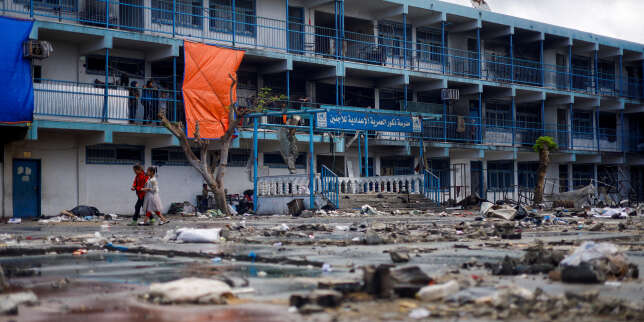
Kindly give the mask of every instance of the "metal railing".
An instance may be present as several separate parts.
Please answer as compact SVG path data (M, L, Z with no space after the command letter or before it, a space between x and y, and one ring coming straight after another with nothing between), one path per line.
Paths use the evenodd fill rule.
M339 207L339 185L338 176L326 166L322 165L321 173L320 177L321 183L320 181L321 194L330 202L337 208Z
M139 0L50 0L5 0L0 5L1 13L5 15L19 15L129 31L182 37L189 39L220 43L242 48L258 48L274 51L375 64L398 68L484 79L500 82L522 84L608 96L620 96L637 99L644 98L644 81L624 76L595 72L590 68L573 68L542 63L535 59L521 59L412 41L405 42L402 38L341 30L294 21L288 21L256 15L256 8L230 7L208 2L203 5L196 5L192 2L157 0L146 2Z
M440 205L441 201L441 189L440 178L428 170L426 168L423 172L423 193L426 198L432 200L436 205Z

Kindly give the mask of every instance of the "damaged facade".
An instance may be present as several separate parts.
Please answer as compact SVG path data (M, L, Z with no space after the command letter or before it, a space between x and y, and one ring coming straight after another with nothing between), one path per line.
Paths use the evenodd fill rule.
M546 175L546 195L593 185L601 191L634 201L644 198L644 45L440 2L349 0L345 1L243 0L108 2L90 0L51 2L8 0L2 10L2 16L35 19L30 39L50 42L54 49L48 58L31 62L34 91L34 123L26 125L2 125L2 208L4 217L26 217L55 214L83 203L115 213L131 213L131 164L158 165L162 199L167 203L193 199L201 190L202 178L187 163L175 139L160 125L154 112L164 108L170 120L182 122L183 40L192 40L247 50L238 74L238 103L250 106L259 89L267 87L287 97L288 103L274 109L335 108L364 112L368 109L421 118L421 130L414 133L367 131L357 134L350 127L340 131L316 130L312 138L316 153L309 155L309 134L296 134L299 155L294 162L297 174L290 174L280 152L279 129L261 129L258 138L258 197L307 195L311 157L318 182L325 167L337 177L340 193L422 191L428 180L422 169L426 157L427 171L440 180L439 193L431 197L434 201L461 200L475 192L488 200L532 198L539 155L531 149L537 136L552 136L559 145ZM229 194L238 194L253 188L252 129L250 122L234 142L225 179ZM459 89L459 101L449 102L441 100L441 89ZM132 101L143 106L143 114L131 114ZM282 117L266 117L262 123L282 124ZM152 79L157 90L141 88Z

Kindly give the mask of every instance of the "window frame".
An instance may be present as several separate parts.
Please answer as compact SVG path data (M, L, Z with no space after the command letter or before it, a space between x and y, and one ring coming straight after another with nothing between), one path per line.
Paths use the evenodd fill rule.
M121 165L145 164L145 146L137 145L101 144L95 145L87 145L85 148L86 156L85 160L86 164ZM139 155L139 159L121 159L120 161L118 155L119 149L138 150ZM113 153L113 158L103 156L103 157L92 157L93 151L105 153L109 151Z
M233 12L230 0L209 0L208 27L209 31L213 32L229 34L233 34ZM255 38L257 33L257 29L256 2L253 0L236 0L235 7L235 34Z

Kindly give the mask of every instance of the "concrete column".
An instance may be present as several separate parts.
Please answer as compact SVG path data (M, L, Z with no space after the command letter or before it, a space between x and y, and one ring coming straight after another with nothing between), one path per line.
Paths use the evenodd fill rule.
M9 218L13 216L13 202L12 198L13 194L12 183L12 168L13 144L6 144L4 152L3 173L3 196L2 194L3 202L3 211L2 218Z
M305 95L309 98L310 98L312 102L315 102L316 100L316 83L313 81L306 81L305 90L306 91Z
M568 191L572 191L574 189L573 184L573 165L572 163L568 163L568 183L569 181L568 187Z
M481 160L482 162L482 168L483 178L483 182L481 183L483 186L484 195L480 197L486 199L490 198L488 196L487 190L488 192L488 188L487 167L487 161L485 158Z
M376 156L375 158L374 156L374 162L373 166L374 176L380 176L381 174L381 158L380 156Z
M516 201L518 198L518 161L515 159L513 162L513 185L514 185L513 189L514 189L513 193L513 197Z
M87 183L88 177L86 162L86 145L83 139L79 137L79 141L77 145L77 178L78 182L77 187L78 191L77 196L79 205L88 204L87 191Z
M379 98L380 94L380 89L378 88L374 88L374 108L376 109L380 109L380 102Z

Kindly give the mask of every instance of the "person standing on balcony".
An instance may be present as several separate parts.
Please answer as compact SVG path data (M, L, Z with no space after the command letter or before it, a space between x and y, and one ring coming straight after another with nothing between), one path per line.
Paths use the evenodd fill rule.
M137 118L137 109L139 105L139 101L140 95L139 89L137 87L138 83L136 81L132 81L128 90L129 94L128 93L129 98L128 103L128 117L129 123L134 123Z
M158 91L154 84L153 80L148 80L146 84L143 89L142 103L144 107L144 120L148 121L158 120Z

